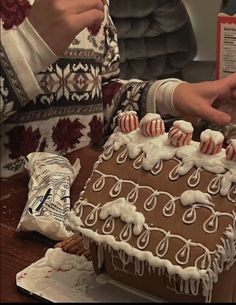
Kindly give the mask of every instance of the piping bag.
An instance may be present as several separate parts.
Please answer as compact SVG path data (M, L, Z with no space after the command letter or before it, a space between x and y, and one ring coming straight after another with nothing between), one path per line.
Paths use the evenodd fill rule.
M70 237L73 233L66 228L64 224L67 214L71 210L70 197L70 189L73 182L79 172L81 167L79 158L78 158L72 166L67 158L61 156L43 152L34 152L27 155L25 162L25 167L28 171L30 178L28 186L28 199L25 207L17 227L17 231L36 231L45 236L56 241L60 241Z

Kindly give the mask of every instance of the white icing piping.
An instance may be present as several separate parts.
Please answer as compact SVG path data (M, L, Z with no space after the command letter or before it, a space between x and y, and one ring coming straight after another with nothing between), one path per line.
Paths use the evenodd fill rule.
M133 256L137 258L142 261L146 261L155 268L159 267L166 268L170 274L179 274L182 278L186 280L191 278L198 279L203 278L206 274L206 270L199 270L194 267L188 267L184 268L178 265L174 265L169 261L165 259L160 259L159 257L155 256L149 251L141 251L136 249L130 245L126 242L122 241L116 241L114 236L110 235L101 235L91 230L77 225L78 222L77 217L74 212L70 212L66 221L66 225L70 227L74 231L79 232L91 239L96 241L98 243L105 243L109 246L116 251L123 250L128 256Z
M122 241L118 242L112 235L101 235L89 229L83 228L79 225L82 221L78 221L78 217L72 212L70 212L66 221L66 225L70 227L73 231L82 233L83 235L92 240L96 241L97 244L104 244L104 248L108 247L110 253L112 254L113 250L118 251L124 251L129 257L134 257L136 262L138 259L138 264L144 264L145 260L150 266L149 270L154 270L157 268L160 275L166 269L169 274L169 277L173 278L173 276L178 275L180 276L180 292L187 292L186 289L192 283L190 289L193 294L197 292L200 281L202 281L203 295L205 298L206 302L210 302L212 297L213 283L217 281L219 273L223 271L224 265L227 261L228 268L235 262L236 252L235 242L236 228L236 216L234 212L234 222L233 227L229 225L225 233L227 238L224 240L222 239L223 246L217 246L218 250L217 257L213 263L213 270L208 268L207 270L200 270L195 267L190 267L184 268L178 265L174 265L169 261L155 256L149 251L139 251L131 246L127 243ZM203 259L206 261L206 254ZM137 264L135 264L136 268L137 271ZM202 259L200 256L198 260Z
M116 181L110 191L109 194L114 198L116 194L120 195L119 194L122 189L122 184L128 183L133 185L135 187L127 194L126 200L131 203L135 203L138 197L139 190L144 189L149 190L152 194L144 201L144 209L147 211L152 211L156 206L157 202L157 198L161 195L165 195L169 200L163 208L163 214L167 217L173 216L175 212L175 204L179 199L181 202L181 197L173 197L170 193L156 190L148 186L141 186L133 182L134 181L120 179L113 175L109 174L105 174L97 169L93 171L101 176L94 182L93 187L94 192L101 191L105 185L106 179L111 178ZM216 231L219 226L215 225L212 230L206 229L208 222L210 227L212 222L218 225L218 218L222 216L226 216L233 219L233 215L229 213L218 212L214 210L215 209L209 205L215 206L213 202L208 202L204 201L205 204L202 204L201 198L204 193L197 191L185 191L181 196L188 194L195 195L195 199L200 201L195 203L191 209L195 209L200 207L209 209L211 212L211 214L207 221L204 224L204 230L208 233ZM119 185L119 192L113 193L112 191L116 185ZM184 214L182 220L188 218L188 209ZM185 223L192 223L187 220ZM191 202L194 199L190 198ZM99 189L97 187L99 183ZM82 214L78 212L79 214L78 216ZM101 180L103 182L100 184Z
M137 241L137 247L140 249L144 249L148 246L151 231L157 231L162 233L165 237L156 245L156 254L160 257L164 257L167 252L169 248L169 239L174 238L181 240L184 244L182 248L178 251L175 257L176 261L181 265L185 264L189 261L190 255L190 247L199 247L206 253L202 256L207 256L209 259L208 265L203 268L208 269L212 263L210 255L215 253L215 251L212 252L202 244L193 242L184 238L181 236L168 232L161 228L151 227L141 221L140 227L144 226L145 230L139 237ZM218 225L218 216L226 216L230 217L234 219L232 214L227 213L223 213L215 212L213 208L209 207L212 211L212 215L206 220L203 226L205 231L208 233L216 232ZM127 242L132 236L132 223L127 223L124 227L120 234L120 238L123 242ZM115 228L114 217L109 216L107 219L102 229L103 234L111 234ZM94 209L95 217L91 212L86 218L85 223L90 225L91 221L89 219L91 214L97 221L98 217L99 209ZM92 206L86 201L81 201L80 207L90 205L88 206ZM213 227L213 222L215 225L213 230L208 230L207 227ZM102 219L107 217L109 215L102 215ZM106 229L108 220L109 221L108 230ZM200 258L195 263L195 267L197 267L197 264ZM136 218L137 223L141 218ZM129 222L129 215L126 216ZM203 205L197 205L202 207L206 207ZM126 210L126 214L128 213ZM123 236L125 237L123 240Z
M117 162L124 163L128 156L132 159L136 159L133 165L135 169L139 169L142 167L146 170L153 170L158 164L160 162L174 158L174 156L178 157L181 161L175 158L179 164L170 173L169 178L172 180L176 180L181 176L187 174L194 166L198 169L188 178L188 184L190 187L194 187L198 185L200 181L200 172L204 170L217 174L223 174L223 178L219 180L221 184L220 191L221 196L227 196L228 192L233 188L236 181L236 162L230 161L225 158L225 150L223 149L218 154L211 156L201 153L199 149L199 143L191 140L191 145L187 145L182 147L176 147L169 144L167 132L165 134L152 138L142 136L139 129L127 134L116 131L114 132L104 146L104 151L101 157L105 160L108 160L112 157L114 152L124 146L124 150L117 156ZM231 196L229 201L236 202L236 198ZM162 170L162 165L160 171Z

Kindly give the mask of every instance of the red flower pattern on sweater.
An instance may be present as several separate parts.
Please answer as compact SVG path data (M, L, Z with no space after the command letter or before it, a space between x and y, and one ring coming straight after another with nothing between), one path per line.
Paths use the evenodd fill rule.
M19 26L23 21L29 14L31 6L27 0L1 0L0 20L1 19L2 20L4 29L8 30L14 27L15 26Z
M91 35L95 36L99 33L101 26L101 24L100 23L96 23L94 24L91 26L90 26L87 28Z
M65 153L69 151L69 149L75 149L77 143L81 143L79 139L83 136L81 130L85 128L85 126L84 125L80 123L78 119L72 121L68 118L64 118L66 119L60 119L55 127L53 127L53 131L52 138L54 142L56 147L56 151L60 152Z
M112 82L108 84L106 84L102 87L103 101L103 108L106 108L111 106L113 102L113 98L115 95L119 90L122 86L122 83L118 82Z
M30 153L36 151L39 144L39 141L41 137L39 130L40 129L33 130L31 126L26 129L25 126L17 126L7 132L6 134L9 138L9 142L5 145L10 151L9 157L12 159L16 159L21 157L22 156L26 156Z

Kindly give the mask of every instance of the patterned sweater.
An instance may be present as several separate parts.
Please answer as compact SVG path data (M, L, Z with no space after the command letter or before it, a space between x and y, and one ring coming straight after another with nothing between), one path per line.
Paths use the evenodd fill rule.
M35 73L25 59L24 46L14 46L21 49L21 54L15 58L13 43L11 36L14 29L10 29L11 25L3 31L3 42L1 46L1 169L1 177L7 177L23 171L25 158L30 152L45 151L57 154L63 155L92 143L98 143L113 131L117 112L121 110L136 110L140 118L147 112L156 112L157 100L161 100L160 95L165 96L166 104L171 104L173 91L176 85L170 87L170 82L160 81L123 80L119 79L119 52L117 44L117 33L109 15L107 3L105 7L105 16L104 20L99 28L86 28L76 37L64 55L39 73ZM170 113L175 116L175 109L165 110L164 114ZM19 17L17 23L12 25L19 26ZM179 83L178 79L173 81ZM164 91L168 90L168 94Z

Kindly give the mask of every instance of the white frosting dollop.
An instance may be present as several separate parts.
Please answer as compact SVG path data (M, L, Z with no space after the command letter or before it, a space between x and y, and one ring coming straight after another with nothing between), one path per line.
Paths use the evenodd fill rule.
M153 120L160 120L161 118L161 116L159 114L155 113L148 113L141 119L140 124L147 123Z
M100 214L100 218L104 220L105 219L109 216L118 217L120 217L122 221L123 221L129 224L131 223L135 225L133 231L135 235L139 235L141 232L145 223L145 218L143 214L139 212L136 212L136 206L135 206L130 203L123 197L122 197L109 202L108 202L102 206Z
M206 129L206 130L202 132L200 138L201 142L207 142L210 138L216 145L222 143L224 141L224 137L222 133L220 132L209 129Z
M86 257L67 253L65 252L60 248L49 248L46 253L44 258L34 264L34 267L44 267L49 266L53 268L55 270L59 270L66 271L71 269L74 268L78 270L88 270L93 271L93 267L91 262L86 259Z
M183 192L180 197L180 202L181 200L182 205L187 206L187 205L191 205L195 203L210 204L212 204L212 200L211 196L207 193L203 193L202 191L196 190L188 190L184 192Z
M182 120L178 120L174 122L173 125L174 126L178 128L184 132L187 133L192 133L194 129L193 128L192 124L189 122Z

